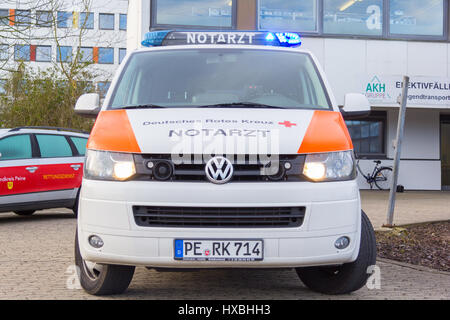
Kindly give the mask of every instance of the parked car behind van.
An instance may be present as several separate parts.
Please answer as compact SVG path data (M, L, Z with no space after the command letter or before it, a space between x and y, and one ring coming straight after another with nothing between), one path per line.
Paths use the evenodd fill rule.
M20 127L11 129L0 129L0 212L12 211L19 215L31 215L37 210L61 207L65 207L73 210L75 216L77 216L78 208L78 200L82 177L86 146L89 135L85 132L74 131L70 129L43 127Z

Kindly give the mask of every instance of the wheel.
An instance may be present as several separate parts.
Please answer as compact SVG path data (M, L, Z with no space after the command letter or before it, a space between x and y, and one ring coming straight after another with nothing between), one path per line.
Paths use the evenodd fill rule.
M72 208L74 218L77 218L78 214L79 199L80 191L80 189L77 194L77 197L76 197L74 206Z
M346 294L357 290L364 286L369 276L367 272L367 268L376 263L376 247L375 234L372 226L368 218L362 210L361 213L361 237L359 253L357 259L353 262L337 266L295 268L299 277L306 286L312 290L320 293L329 294Z
M87 261L82 258L80 253L77 234L76 232L75 241L75 262L79 270L80 283L84 290L90 294L99 296L104 295L121 294L127 289L133 277L135 266L125 266L113 265L99 264Z
M14 211L15 214L22 216L29 216L33 214L34 212L35 214L35 210L23 210L21 211Z
M387 167L383 167L376 171L374 181L376 186L381 190L389 190L391 186L392 178L392 168Z

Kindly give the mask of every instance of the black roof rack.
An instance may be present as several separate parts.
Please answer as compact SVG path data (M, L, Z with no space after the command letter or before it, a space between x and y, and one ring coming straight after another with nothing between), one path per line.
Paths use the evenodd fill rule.
M17 127L9 130L9 132L20 131L18 130L27 129L39 129L48 130L63 131L67 131L71 132L87 134L89 135L89 132L84 131L70 128L57 127L45 126L20 126L22 127Z

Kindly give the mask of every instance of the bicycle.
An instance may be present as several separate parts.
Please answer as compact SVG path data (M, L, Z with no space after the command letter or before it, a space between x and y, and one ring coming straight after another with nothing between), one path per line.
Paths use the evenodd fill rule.
M391 185L392 173L392 167L380 167L381 161L377 160L372 162L376 164L371 174L369 173L366 175L363 173L359 165L359 158L356 165L358 170L366 180L366 182L370 185L370 189L372 189L374 183L378 189L383 190L389 190Z

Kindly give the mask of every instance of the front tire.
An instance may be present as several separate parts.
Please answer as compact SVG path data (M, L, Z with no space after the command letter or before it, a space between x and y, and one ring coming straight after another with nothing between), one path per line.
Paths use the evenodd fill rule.
M376 261L376 243L374 231L369 219L363 211L361 211L361 236L359 252L357 259L353 262L338 266L334 266L295 268L299 277L306 286L312 290L320 293L333 295L350 293L359 289L364 286L369 276L366 269L370 266L375 265Z
M73 215L74 218L77 218L78 214L79 203L80 189L77 194L77 196L75 200L74 206L72 207Z
M127 289L132 279L135 270L135 266L124 266L114 265L98 264L87 261L83 259L80 253L77 234L76 232L75 241L75 262L79 270L80 283L84 290L90 294L98 296L103 295L121 294Z

